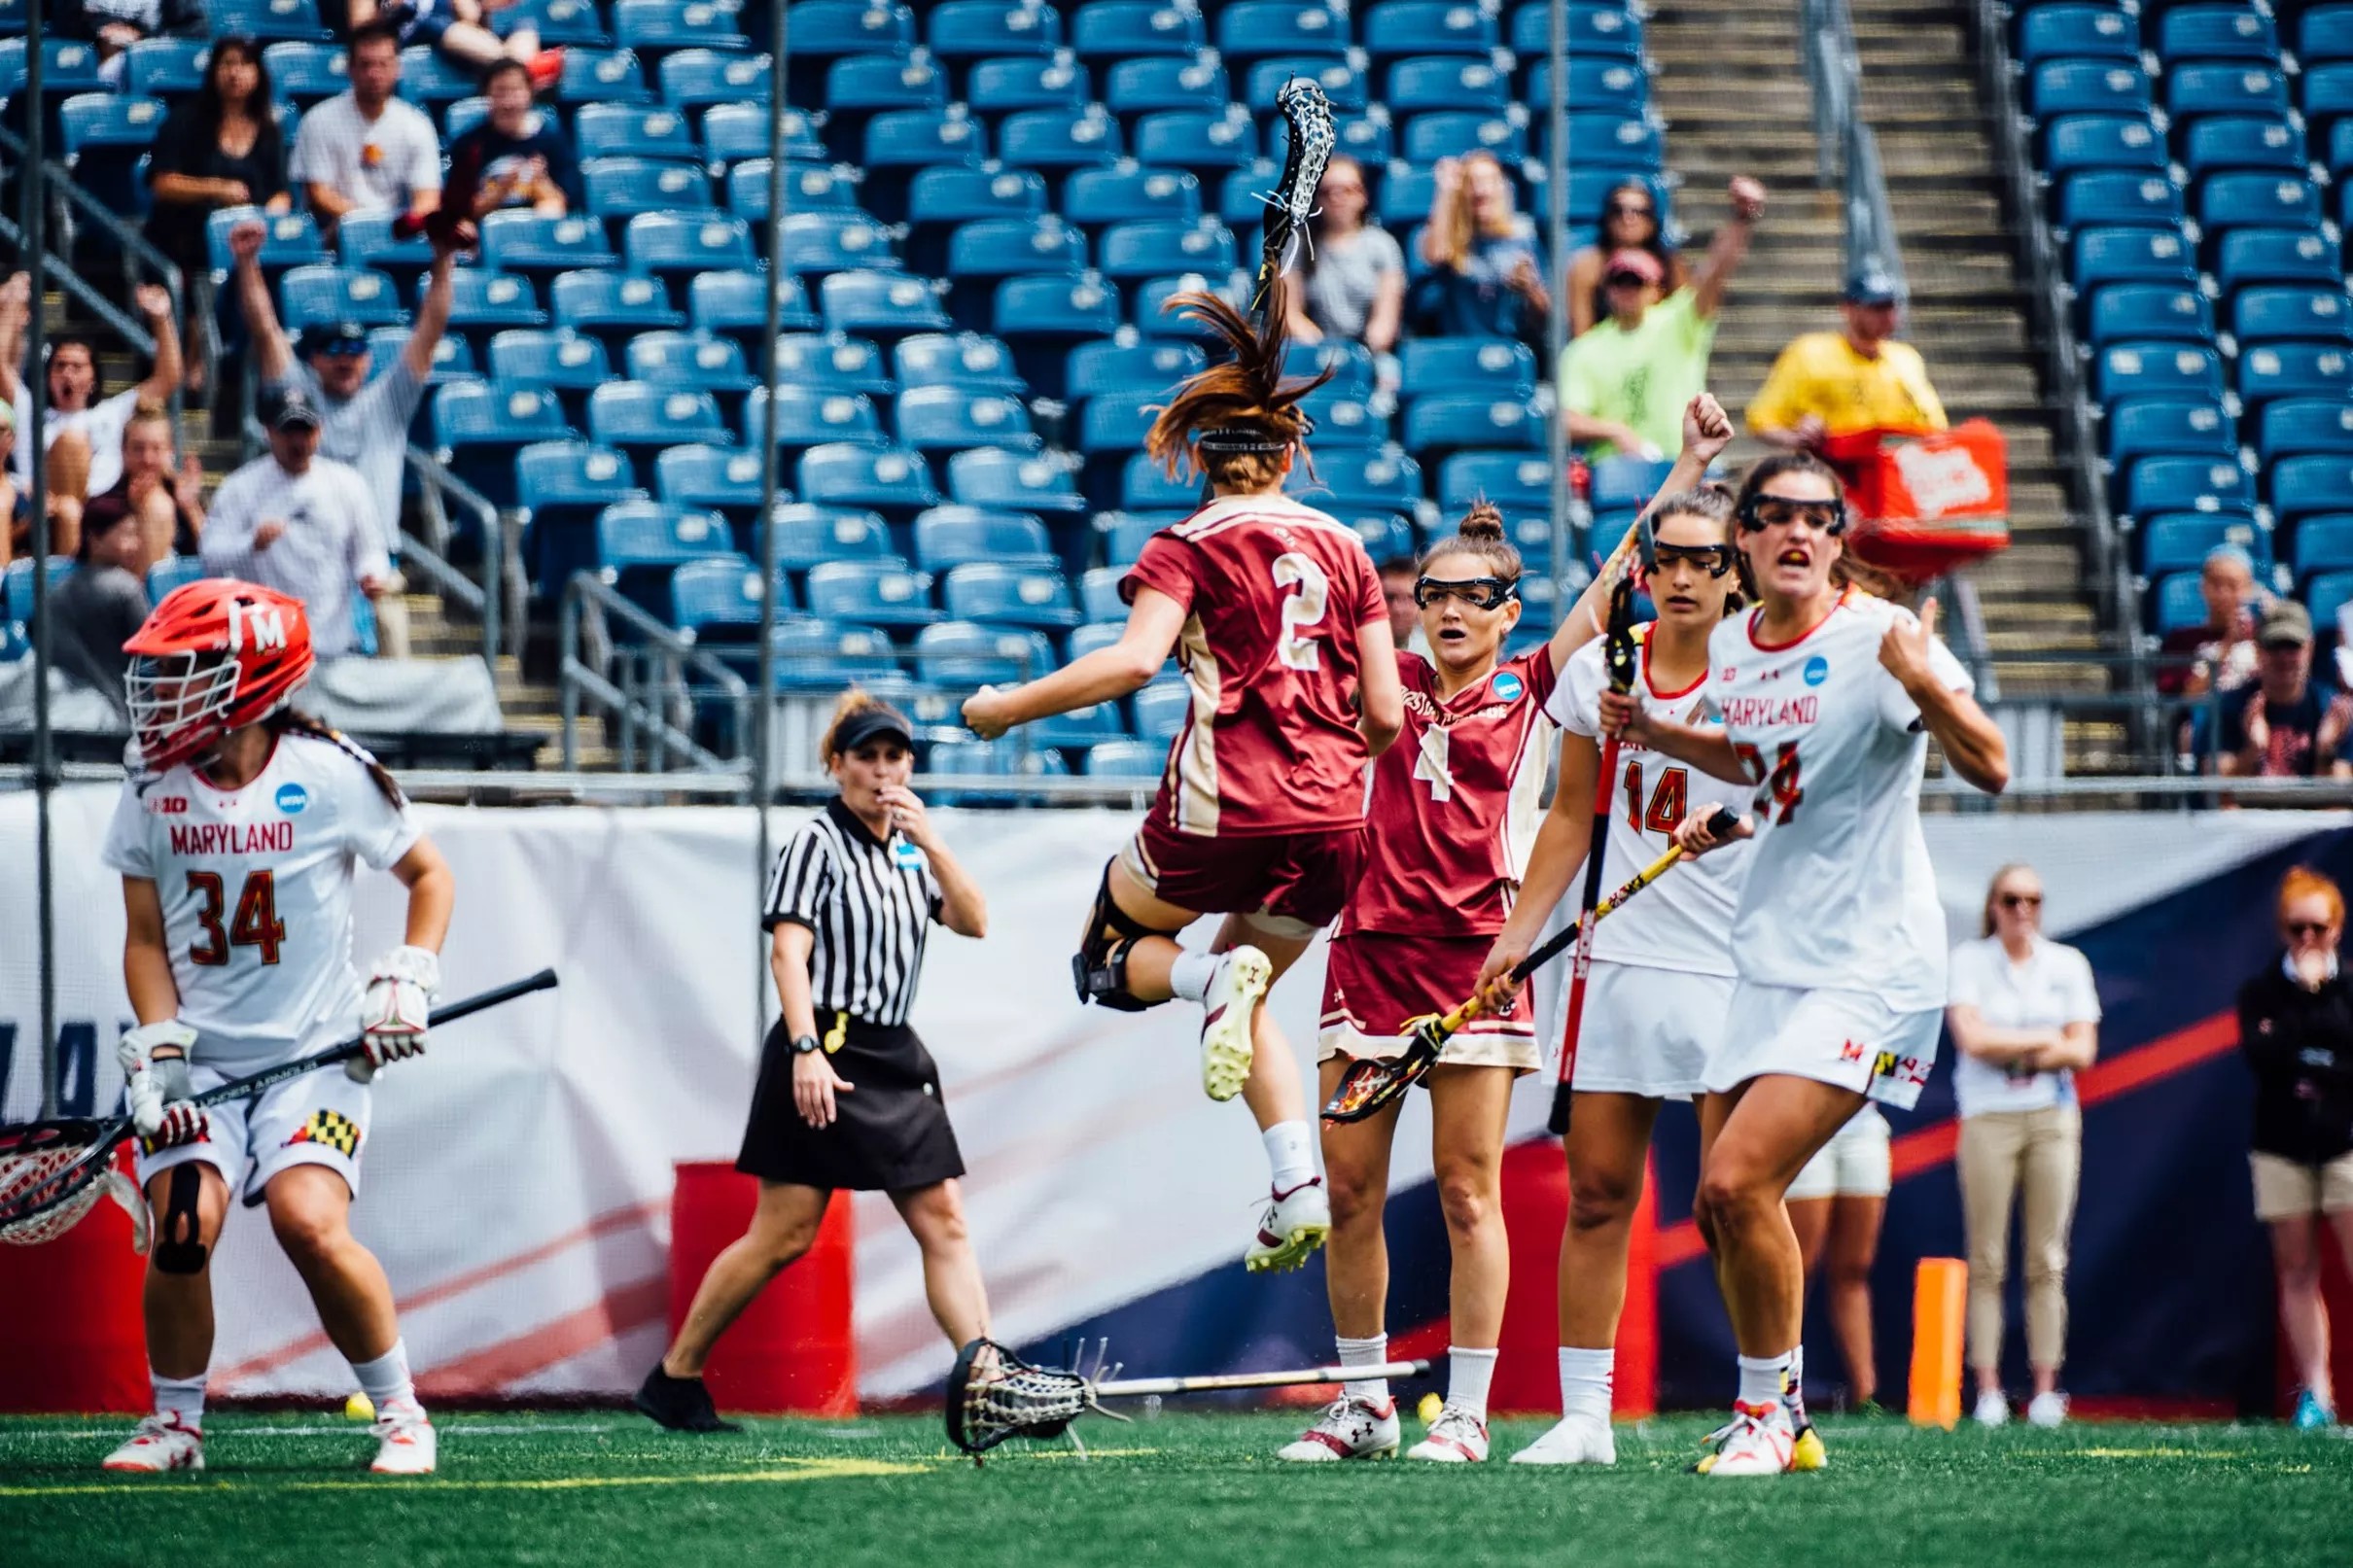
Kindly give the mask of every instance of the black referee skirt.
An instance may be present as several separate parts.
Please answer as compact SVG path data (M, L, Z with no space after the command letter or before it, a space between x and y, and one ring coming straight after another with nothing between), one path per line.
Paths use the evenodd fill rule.
M838 1012L818 1011L820 1039L840 1044L828 1054L835 1073L855 1088L835 1094L836 1121L825 1129L812 1128L800 1115L792 1092L793 1051L781 1018L768 1034L736 1169L765 1180L826 1189L905 1191L964 1175L966 1167L944 1106L936 1065L917 1032L907 1026L877 1026Z

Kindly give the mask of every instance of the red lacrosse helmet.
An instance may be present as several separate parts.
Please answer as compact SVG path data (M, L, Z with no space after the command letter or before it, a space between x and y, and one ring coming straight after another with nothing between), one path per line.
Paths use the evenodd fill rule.
M123 648L134 657L125 683L140 767L155 773L199 756L229 730L260 721L284 705L314 664L311 635L301 601L272 589L233 578L209 578L186 584L165 596Z

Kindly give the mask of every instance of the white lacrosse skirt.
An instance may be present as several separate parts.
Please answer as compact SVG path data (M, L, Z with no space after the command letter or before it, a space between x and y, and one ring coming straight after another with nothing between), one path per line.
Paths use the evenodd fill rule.
M1873 1105L1863 1106L1803 1168L1783 1196L1790 1202L1846 1197L1885 1197L1891 1189L1891 1130L1883 1115Z
M1736 984L1733 978L1596 959L1591 967L1580 1029L1572 1088L1581 1092L1629 1094L1652 1098L1691 1099L1703 1090ZM1564 1031L1567 986L1563 985L1553 1032L1557 1038Z
M1820 989L1810 990L1740 981L1735 989L1720 1044L1708 1064L1705 1086L1710 1093L1728 1092L1756 1077L1776 1074L1809 1078L1855 1091L1882 1103L1909 1110L1914 1106L1936 1060L1943 1019L1942 1008L1899 1012L1871 993Z

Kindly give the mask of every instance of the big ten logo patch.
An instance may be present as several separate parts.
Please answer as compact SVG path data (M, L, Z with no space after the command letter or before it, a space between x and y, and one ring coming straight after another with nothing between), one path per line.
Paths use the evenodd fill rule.
M55 1102L58 1116L86 1117L97 1114L100 1025L92 1020L61 1021L57 1033ZM40 1113L43 1063L38 1022L21 1026L16 1021L0 1020L0 1104L7 1120L30 1120ZM110 1071L107 1087L109 1107L121 1093ZM118 1034L135 1026L126 1019L111 1026Z
M307 1143L334 1148L347 1157L354 1157L363 1135L362 1129L348 1117L332 1109L321 1109L316 1111L285 1140L285 1147Z
M169 816L184 815L188 810L188 799L183 796L149 795L143 802L148 814Z

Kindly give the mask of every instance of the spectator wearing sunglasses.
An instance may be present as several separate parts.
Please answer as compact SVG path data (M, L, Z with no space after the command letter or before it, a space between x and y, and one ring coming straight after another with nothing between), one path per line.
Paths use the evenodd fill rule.
M1658 262L1668 293L1682 288L1689 282L1689 271L1679 252L1667 242L1657 200L1649 182L1633 177L1610 189L1603 202L1598 242L1576 250L1569 264L1566 292L1570 314L1570 336L1580 335L1611 313L1604 288L1605 261L1624 250L1634 249L1647 253Z
M1977 1389L1974 1418L1987 1427L2003 1425L2011 1414L2001 1378L2005 1281L2013 1207L2022 1207L2026 1341L2033 1390L2026 1418L2042 1428L2064 1421L2067 1397L2058 1390L2066 1325L2065 1274L2081 1162L2081 1116L2073 1076L2094 1062L2100 1007L2090 963L2080 951L2042 936L2043 885L2033 867L2016 862L1997 870L1987 889L1980 939L1957 945L1949 961L1948 1024L1958 1050L1953 1078L1960 1122L1958 1165L1969 1263L1967 1344Z
M2290 778L2353 778L2353 699L2312 674L2313 633L2309 613L2301 604L2285 599L2273 602L2257 625L2257 679L2224 697L2220 714L2216 772L2229 777Z
M2256 1214L2269 1232L2286 1346L2301 1385L2293 1419L2299 1429L2325 1429L2335 1424L2328 1316L2321 1290L2322 1232L2334 1232L2343 1261L2353 1265L2353 993L2338 960L2345 903L2336 883L2308 868L2295 867L2283 879L2276 907L2284 951L2238 991L2239 1046L2255 1078L2251 1165Z
M1867 264L1846 280L1842 298L1843 330L1803 334L1784 348L1745 413L1749 430L1761 440L1783 449L1815 451L1833 437L1879 430L1921 434L1946 430L1949 424L1917 350L1896 339L1902 317L1902 291L1890 274L1875 264Z
M1755 180L1740 176L1729 186L1732 219L1718 230L1694 283L1662 296L1668 274L1651 251L1630 245L1608 257L1602 278L1609 317L1568 344L1561 365L1561 402L1569 439L1597 459L1616 455L1660 459L1676 448L1684 410L1705 388L1717 314L1766 203L1766 190Z

